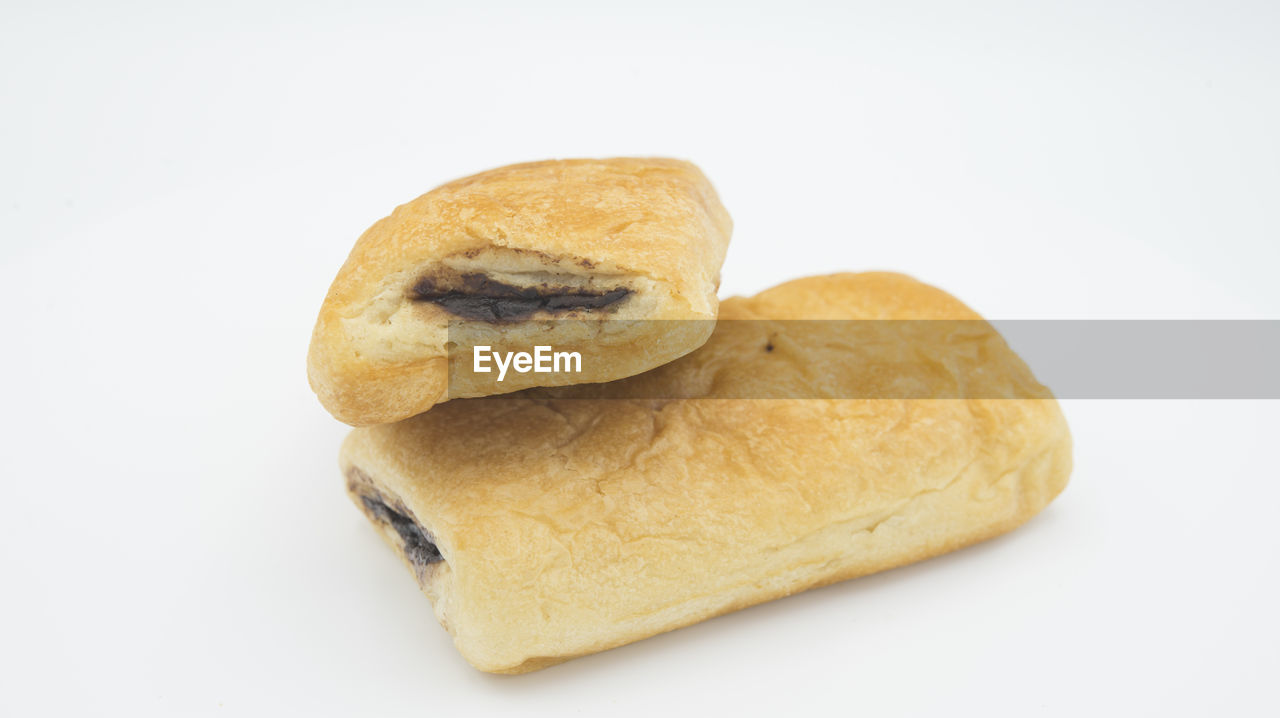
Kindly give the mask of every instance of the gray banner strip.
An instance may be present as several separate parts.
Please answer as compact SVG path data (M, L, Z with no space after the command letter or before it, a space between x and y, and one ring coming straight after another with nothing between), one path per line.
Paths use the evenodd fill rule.
M564 398L823 398L872 399L1031 398L1043 397L1036 380L1064 399L1280 399L1280 320L814 320L721 320L706 346L666 367L620 382L534 391ZM749 365L760 381L717 381L713 390L696 384L697 372L682 372L680 362L693 365L708 357L697 352L716 353L718 364L733 368L735 357L766 351L779 369L776 381L758 353ZM451 325L451 390L471 367L469 338L478 327L489 338L505 336L500 327L455 321ZM687 322L648 321L610 327L600 335L643 335L651 342ZM551 344L569 320L544 321L545 331L521 333L546 337ZM582 362L605 361L605 348L581 343ZM992 330L1028 365L1036 381L1029 381ZM530 350L534 347L504 346L508 350ZM806 378L796 382L796 371ZM572 380L547 383L573 384Z
M1280 399L1280 320L1009 320L989 322L1033 370L1038 380L1052 389L1059 398L1084 399Z

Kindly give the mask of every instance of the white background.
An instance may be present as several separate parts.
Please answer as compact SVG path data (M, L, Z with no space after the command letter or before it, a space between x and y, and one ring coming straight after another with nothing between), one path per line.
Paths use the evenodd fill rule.
M455 715L1021 714L1276 714L1280 652L1276 463L1280 402L1066 401L1078 452L1071 486L1046 512L1012 535L937 560L793 597L520 678L485 676L462 662L408 574L344 497L335 456L345 429L322 410L305 383L304 359L312 322L328 284L359 232L393 207L445 180L504 163L554 157L664 154L696 160L715 182L738 227L723 271L725 294L750 293L793 277L838 270L896 269L940 285L992 318L1280 318L1280 11L1275 3L789 3L771 5L436 4L5 3L0 21L0 376L4 377L0 567L0 714Z

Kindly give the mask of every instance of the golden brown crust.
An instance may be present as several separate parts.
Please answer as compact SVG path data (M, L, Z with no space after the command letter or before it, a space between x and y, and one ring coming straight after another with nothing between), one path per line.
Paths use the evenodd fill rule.
M433 272L490 273L516 286L562 285L584 293L626 289L625 299L604 309L538 314L531 318L715 319L720 268L731 232L731 222L708 180L695 165L677 159L621 159L535 162L499 168L448 183L400 207L362 234L329 290L315 326L308 361L309 380L324 406L338 419L354 425L385 423L416 414L447 398L447 321L459 318L434 303L414 300L413 289L420 278ZM666 344L662 353L637 354L633 348L650 343L655 324L639 322L632 334L598 342L602 356L573 381L594 382L627 377L674 359L705 342L711 325ZM514 345L531 345L517 321L503 327ZM510 392L537 384L531 374L501 386Z
M864 362L859 343L835 343L816 357L785 351L744 350L741 335L726 343L720 329L703 348L654 372L610 385L624 396L640 382L697 399L589 401L530 395L450 402L412 420L352 432L342 448L341 467L402 506L431 534L443 557L421 580L439 618L469 662L487 672L519 673L622 644L770 599L934 556L1009 531L1035 514L1063 489L1070 471L1072 444L1058 405L999 338L956 338L982 351L955 351L938 343L903 341L895 350L901 363L948 364L952 354L979 356L985 398L960 400L718 399L731 377L767 376L810 383L820 396L831 378L833 397L861 382L878 382L875 362ZM723 318L974 319L977 315L947 294L900 275L866 274L809 278L782 285L751 298L725 301ZM957 376L931 372L921 375L944 392ZM741 325L764 334L751 341L767 342L767 321ZM400 537L383 527L389 543L400 551ZM349 484L359 503L360 485Z

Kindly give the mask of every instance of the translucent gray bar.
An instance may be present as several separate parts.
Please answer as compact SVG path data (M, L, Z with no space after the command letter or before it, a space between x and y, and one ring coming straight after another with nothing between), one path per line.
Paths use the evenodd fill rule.
M1039 381L1052 389L1059 398L1084 399L1280 399L1280 320L1011 320L989 322L1032 369Z
M736 399L994 399L1046 397L1042 384L1062 399L1280 399L1280 320L720 320L706 345L684 358L636 377L610 383L527 390L522 394L550 398L633 399L719 398ZM699 372L681 370L708 357L698 352L714 353L730 368L738 356L749 358L750 382L727 374L712 385L701 380ZM474 322L451 322L450 388L469 364L462 360ZM621 332L634 331L653 337L687 322L630 322ZM555 326L575 320L546 321L548 338L556 336ZM584 364L593 360L591 344L581 346ZM1008 355L1006 342L1034 374ZM482 333L493 338L495 325L486 325ZM797 372L815 381L796 381ZM508 345L509 350L533 349Z

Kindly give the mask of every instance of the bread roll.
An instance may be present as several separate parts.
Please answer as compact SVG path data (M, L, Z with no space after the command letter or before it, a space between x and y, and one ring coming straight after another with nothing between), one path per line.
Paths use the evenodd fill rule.
M500 168L448 183L402 206L364 232L330 288L314 330L308 359L309 381L325 407L338 419L357 426L384 423L415 415L448 398L485 395L556 383L600 382L627 377L666 363L700 346L710 334L717 313L719 273L731 232L731 220L704 174L691 163L668 159L610 159L536 162ZM448 387L449 325L452 319L490 336L495 350L543 344L590 347L594 360L579 373L513 375L504 380ZM654 320L689 320L666 327Z
M450 402L404 422L354 430L342 447L340 463L351 497L411 569L464 658L484 672L521 673L623 644L771 599L935 556L1009 531L1035 515L1064 488L1071 468L1071 439L1058 405L990 326L968 320L946 340L914 338L911 322L800 322L787 334L787 319L977 320L977 315L942 291L894 274L847 274L796 280L755 296L724 301L716 334L702 348L652 373L594 388L595 399L574 398L577 388ZM862 388L871 397L893 392L892 367L915 383L916 396L980 395L965 399L842 398ZM843 327L882 327L887 334L851 342Z

